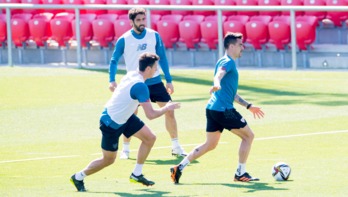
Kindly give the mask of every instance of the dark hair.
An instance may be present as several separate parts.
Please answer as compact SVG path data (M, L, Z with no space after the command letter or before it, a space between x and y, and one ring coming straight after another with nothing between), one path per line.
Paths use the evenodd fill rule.
M140 15L145 15L146 12L144 8L135 7L135 8L130 9L128 13L129 20L135 21L133 20L135 19L137 15L142 14Z
M235 44L237 41L237 39L243 39L243 34L238 32L236 33L231 32L227 32L224 39L224 47L226 51L229 48L230 44Z
M143 72L145 71L148 66L152 67L151 68L155 65L153 64L160 59L159 56L154 53L150 52L146 52L142 54L141 54L139 58L139 70Z

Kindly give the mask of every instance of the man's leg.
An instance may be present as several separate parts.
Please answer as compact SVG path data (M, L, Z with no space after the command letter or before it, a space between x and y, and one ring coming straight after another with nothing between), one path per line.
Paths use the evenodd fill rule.
M79 172L73 175L70 180L74 186L75 186L78 191L86 191L85 187L84 186L83 180L85 177L95 173L110 165L114 163L115 159L116 159L117 151L107 151L102 149L103 157L97 159L91 162L86 168Z
M246 169L246 164L251 148L252 143L254 138L254 134L248 125L246 125L246 126L240 129L232 129L231 132L235 134L241 138L242 139L239 150L239 161L236 174L235 177L235 181L256 181L260 179L252 177L246 172L245 167Z
M192 150L186 158L184 158L180 164L171 168L171 176L172 180L176 183L179 183L179 179L185 167L191 162L197 159L206 153L210 151L215 149L218 144L221 135L221 131L217 131L213 132L206 132L206 134L207 138L205 143L201 145L198 146Z
M172 153L173 155L182 156L186 156L187 154L180 145L178 139L177 124L174 113L174 110L170 110L165 113L165 125L168 132L171 138L172 142L172 146L173 148ZM160 107L164 107L167 103L168 102L157 102L157 103Z
M138 154L137 158L136 165L130 178L130 181L133 182L141 183L148 186L148 185L152 185L155 183L154 182L145 178L142 174L142 169L146 159L148 156L155 142L156 138L156 137L146 125L144 125L141 130L132 135L141 140L141 143L138 150Z
M130 146L131 137L128 138L123 135L123 151L121 152L120 159L129 159L130 150L129 146ZM138 107L133 114L137 115L138 111Z

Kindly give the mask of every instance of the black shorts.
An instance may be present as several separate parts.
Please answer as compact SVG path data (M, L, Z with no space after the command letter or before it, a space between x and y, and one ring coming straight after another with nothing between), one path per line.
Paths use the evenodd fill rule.
M207 126L206 131L209 132L213 132L218 131L222 132L224 128L228 130L244 128L247 124L246 120L235 110L237 109L227 109L224 111L218 111L207 109L206 108Z
M107 151L117 151L118 147L119 137L123 134L128 138L135 134L137 132L145 125L138 117L133 114L132 115L124 125L117 129L112 128L108 126L107 127L101 119L100 122L100 129L102 133L102 138L101 145L102 149L106 150Z
M171 101L171 97L168 93L163 83L163 82L152 85L148 85L150 96L151 103L152 102L167 102Z

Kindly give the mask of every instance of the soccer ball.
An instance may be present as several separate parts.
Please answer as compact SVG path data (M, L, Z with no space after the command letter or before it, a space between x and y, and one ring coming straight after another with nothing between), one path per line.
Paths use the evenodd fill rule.
M275 164L272 169L272 176L278 181L284 181L288 180L291 173L291 169L289 165L283 162L279 162Z

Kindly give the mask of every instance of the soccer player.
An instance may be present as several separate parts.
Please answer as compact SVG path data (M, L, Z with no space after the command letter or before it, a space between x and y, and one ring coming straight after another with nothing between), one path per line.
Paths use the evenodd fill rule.
M210 90L211 97L207 104L206 111L207 124L206 133L207 138L205 143L193 149L186 158L184 158L180 164L170 168L172 180L176 183L178 183L184 169L191 162L197 159L209 151L214 150L219 141L222 131L226 129L238 136L242 139L239 150L239 161L236 173L234 179L236 181L258 181L259 179L251 176L245 171L246 163L251 147L252 142L254 138L254 134L243 117L237 112L233 105L234 101L243 106L254 114L254 118L264 116L264 114L259 107L254 106L237 94L238 82L238 72L234 61L241 56L244 49L242 41L243 35L240 33L234 33L228 32L225 36L224 40L225 56L218 60L215 70L214 83Z
M151 131L134 113L140 102L148 119L153 119L158 117L169 111L180 108L180 103L176 103L168 102L166 105L159 109L153 109L150 100L148 86L144 83L147 78L152 78L157 70L157 65L159 58L156 54L148 52L142 54L139 59L139 70L128 72L126 76L123 77L119 86L113 93L111 99L105 104L105 110L102 114L100 120L100 129L102 133L102 139L101 144L103 156L102 157L91 162L86 168L72 176L70 180L78 191L86 191L83 180L85 177L97 172L114 163L117 154L119 137L123 134L127 137L134 136L140 139L141 143L139 147L136 164L133 172L130 177L130 182L141 183L148 186L155 184L154 182L145 178L142 174L142 169L145 161L156 139L156 137Z
M166 82L166 88L161 79L160 72L156 71L155 75L151 78L147 79L145 82L149 89L151 102L156 102L161 107L165 106L171 99L170 95L174 93L174 89L169 71L167 59L165 53L165 49L159 34L153 30L145 28L145 10L142 8L131 8L128 14L132 29L121 36L117 42L110 62L109 77L110 81L109 88L113 92L117 86L115 78L118 62L122 55L124 56L127 72L136 70L137 68L136 61L140 54L144 52L152 52L157 54L160 58L159 63L165 76ZM187 154L180 145L178 140L177 123L174 114L172 110L165 113L165 126L171 138L172 144L172 155L181 156L187 156ZM129 145L131 139L124 136L123 141L123 150L120 159L128 159L130 150ZM135 114L137 114L137 110L135 110Z

